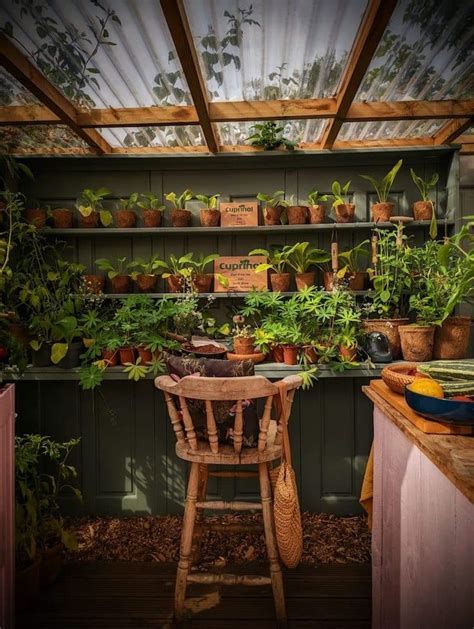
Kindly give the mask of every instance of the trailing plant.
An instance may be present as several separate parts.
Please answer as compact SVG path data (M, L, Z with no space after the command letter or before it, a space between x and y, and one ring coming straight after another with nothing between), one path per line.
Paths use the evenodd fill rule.
M284 191L276 191L270 195L265 194L260 192L256 195L258 200L264 202L266 207L274 208L277 207L288 207L289 203L284 199L285 193Z
M76 203L76 207L81 215L84 217L89 217L94 212L98 212L100 221L105 228L113 222L112 212L103 208L103 200L112 193L110 190L104 187L95 190L87 188L82 191Z
M251 126L250 130L253 132L250 136L245 139L251 144L249 145L263 148L264 150L271 151L282 147L289 151L294 151L296 144L284 136L285 127L279 125L273 121L265 121Z
M162 212L165 210L165 205L161 204L160 199L153 194L153 193L149 192L145 194L140 194L140 200L136 201L136 205L142 209L147 210L156 210Z
M416 174L414 170L410 167L410 173L413 181L419 191L421 196L421 200L428 202L430 201L429 197L429 193L431 189L435 188L439 180L439 174L433 174L430 180L424 180Z
M175 209L182 210L186 209L186 202L192 200L194 196L193 192L189 189L186 189L181 195L177 195L175 192L171 192L165 195L166 200L170 202Z
M332 191L332 195L330 195L333 199L332 207L335 208L340 205L344 205L349 203L349 199L348 194L351 181L348 182L342 186L338 181L334 181L331 187Z
M198 194L194 197L208 209L214 210L218 209L218 205L220 194L215 194L211 196L201 195L203 194Z
M394 182L395 178L403 163L401 158L384 177L380 181L371 176L367 175L359 175L364 179L371 183L377 195L379 203L387 203L391 188Z
M325 194L321 194L314 188L308 193L307 204L310 206L314 206L318 205L322 202L326 202L328 200L329 196L330 195Z

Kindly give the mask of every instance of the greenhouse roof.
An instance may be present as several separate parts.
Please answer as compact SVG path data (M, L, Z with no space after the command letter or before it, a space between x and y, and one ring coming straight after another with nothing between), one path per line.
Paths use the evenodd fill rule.
M462 144L462 152L471 152L474 145L474 0L233 0L5 0L1 0L0 15L0 136L2 151L20 154L138 154L249 153L257 150L247 142L255 123L271 120L280 121L286 137L302 151L334 150L375 147L388 148Z

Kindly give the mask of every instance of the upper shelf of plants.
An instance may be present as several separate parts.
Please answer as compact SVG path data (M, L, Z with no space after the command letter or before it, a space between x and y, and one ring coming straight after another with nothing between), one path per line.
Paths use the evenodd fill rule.
M457 3L446 0L339 0L312 2L305 0L255 0L241 3L210 0L138 0L120 1L68 0L4 0L0 8L0 139L5 151L22 154L174 154L336 150L365 147L434 146L457 142L473 146L463 138L474 117L473 54L470 18L474 9L474 0Z

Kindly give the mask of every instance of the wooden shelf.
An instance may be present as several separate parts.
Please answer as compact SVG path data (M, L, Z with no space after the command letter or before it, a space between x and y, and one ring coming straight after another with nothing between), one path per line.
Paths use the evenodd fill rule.
M42 233L48 236L88 237L97 236L147 236L165 234L181 235L185 234L230 235L234 234L297 233L326 231L335 229L340 230L363 229L369 230L375 227L384 228L392 226L390 221L376 224L372 222L355 222L353 223L332 223L296 225L266 226L261 225L256 227L231 227L227 228L217 227L202 227L198 226L183 228L164 227L154 228L145 228L141 227L131 228L77 228L63 229L45 228ZM428 228L431 221L414 221L407 225L407 228ZM451 226L455 224L455 220L437 220L438 226Z
M177 299L185 296L188 294L180 293L159 292L161 293L103 293L102 296L107 299L123 299L135 296L142 296L152 298L161 298L168 297ZM237 299L244 298L253 293L247 292L232 292L220 293L196 293L194 296L200 299L205 299L211 297L218 299L227 298ZM362 296L369 294L370 290L364 290L360 291L351 291L353 295ZM282 292L281 296L291 296L298 293L298 291L294 291L290 292ZM323 291L327 293L331 291ZM263 291L266 292L273 292L271 291Z

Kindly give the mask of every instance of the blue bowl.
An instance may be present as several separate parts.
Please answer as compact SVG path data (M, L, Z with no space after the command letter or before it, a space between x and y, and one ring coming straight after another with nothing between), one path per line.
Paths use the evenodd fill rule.
M474 403L470 402L453 400L448 398L437 398L420 394L409 390L409 388L405 386L405 398L409 407L417 413L432 420L451 424L464 425L474 425Z

